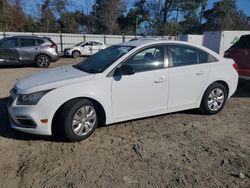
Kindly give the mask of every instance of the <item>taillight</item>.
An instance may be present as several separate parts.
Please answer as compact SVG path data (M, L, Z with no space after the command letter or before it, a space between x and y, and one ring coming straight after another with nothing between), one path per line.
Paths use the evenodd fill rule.
M239 72L239 68L237 63L234 63L233 66L236 71Z
M50 47L52 48L56 48L57 50L57 44L53 43L52 44Z

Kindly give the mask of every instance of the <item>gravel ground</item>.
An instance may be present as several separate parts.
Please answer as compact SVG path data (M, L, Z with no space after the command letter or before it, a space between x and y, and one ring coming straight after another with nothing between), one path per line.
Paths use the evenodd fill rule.
M0 67L0 74L0 178L0 187L103 187L250 187L250 82L241 81L237 93L227 103L224 110L217 115L211 116L201 115L194 110L176 113L111 125L97 129L93 136L86 140L78 143L65 143L54 137L39 137L17 132L9 128L8 116L6 110L6 103L9 92L16 80L27 75L42 70L30 67ZM50 67L73 63L81 61L68 58L55 63Z

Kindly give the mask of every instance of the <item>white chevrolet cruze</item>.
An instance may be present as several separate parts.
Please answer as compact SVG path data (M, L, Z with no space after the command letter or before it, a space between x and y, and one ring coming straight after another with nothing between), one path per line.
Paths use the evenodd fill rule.
M159 41L134 41L112 46L101 51L76 65L69 65L40 72L25 78L17 82L15 86L11 91L10 101L8 107L12 127L18 130L29 133L44 135L50 135L59 130L62 135L67 139L71 141L77 141L82 140L90 136L98 126L128 120L179 111L198 108L205 114L215 114L222 110L227 99L236 91L238 80L237 66L232 60L221 57L212 51L203 47L191 45L185 42L178 42L158 40Z

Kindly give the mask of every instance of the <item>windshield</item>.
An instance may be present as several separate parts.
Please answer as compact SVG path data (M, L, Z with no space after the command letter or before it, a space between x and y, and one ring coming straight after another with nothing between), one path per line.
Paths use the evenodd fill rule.
M105 49L95 54L84 60L76 66L76 68L89 73L100 73L102 72L111 65L118 59L130 51L130 50L134 48L130 46L112 46L110 47Z
M79 46L83 44L85 42L81 42L77 44L74 46Z

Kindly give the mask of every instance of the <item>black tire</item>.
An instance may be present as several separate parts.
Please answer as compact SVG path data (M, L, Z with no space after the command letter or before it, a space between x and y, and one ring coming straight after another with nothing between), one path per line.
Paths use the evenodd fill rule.
M95 130L99 123L98 111L97 109L91 101L86 99L76 99L71 101L70 101L63 105L62 109L59 116L59 123L58 127L60 131L60 132L64 137L67 140L72 142L79 141L83 140L89 137ZM95 110L96 114L96 120L93 126L87 134L81 135L77 135L74 131L73 125L74 127L73 121L76 114L81 108L86 107L86 106L90 106L91 107Z
M219 113L224 107L225 104L227 100L228 95L226 87L222 84L215 82L217 83L214 83L208 87L203 96L201 104L199 110L203 113L207 115L211 115ZM211 99L211 95L210 97L211 92L216 91L214 90L218 89L222 91L224 96L224 101L219 103L221 104L217 106L221 106L217 108L219 109L214 108L214 110L212 110L210 109L214 106L209 107L209 100L211 101L215 100L215 101L219 99ZM218 101L217 104L219 104Z
M72 52L72 54L73 58L77 58L81 56L81 53L78 51L76 50Z
M42 68L47 68L50 64L51 60L49 56L45 55L41 55L37 56L37 57L35 61L37 67Z

